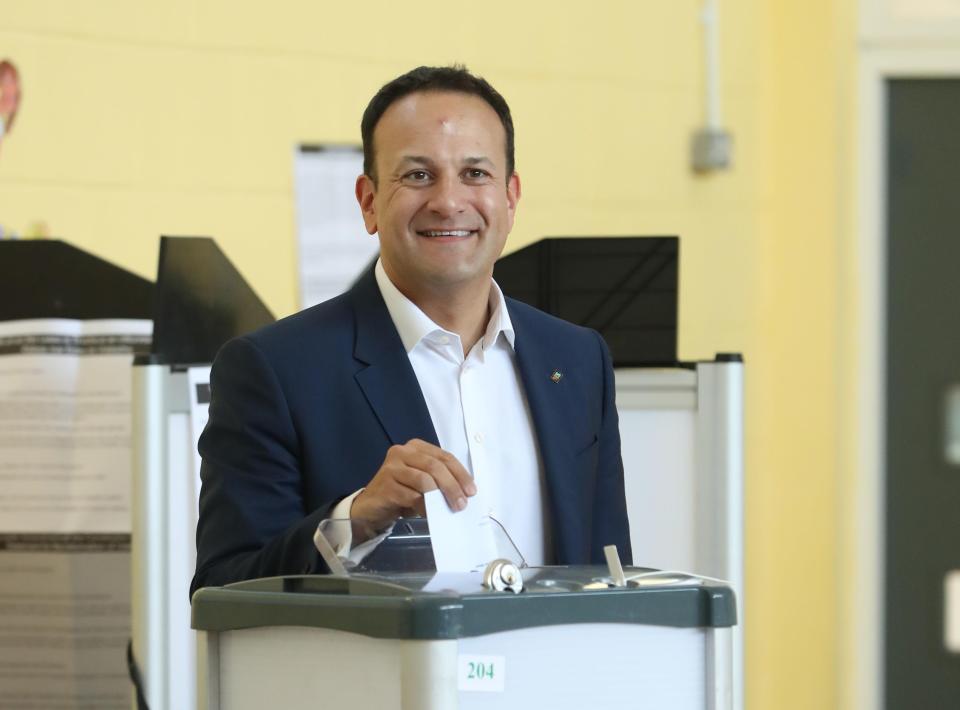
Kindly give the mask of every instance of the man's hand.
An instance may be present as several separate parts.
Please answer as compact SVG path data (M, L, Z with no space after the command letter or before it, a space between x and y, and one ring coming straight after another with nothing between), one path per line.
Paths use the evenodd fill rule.
M405 444L392 446L388 451L383 464L368 485L353 501L350 514L352 519L368 521L376 531L385 528L402 515L411 511L424 514L423 493L440 488L450 509L458 512L467 506L467 497L476 495L476 487L471 476L453 455L434 445L418 439L412 439Z

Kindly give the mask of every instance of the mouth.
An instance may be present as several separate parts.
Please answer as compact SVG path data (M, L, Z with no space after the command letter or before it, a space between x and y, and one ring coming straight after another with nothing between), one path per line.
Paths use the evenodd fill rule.
M422 237L437 239L437 238L458 239L466 238L477 234L478 230L468 229L449 229L447 230L416 230L417 234Z

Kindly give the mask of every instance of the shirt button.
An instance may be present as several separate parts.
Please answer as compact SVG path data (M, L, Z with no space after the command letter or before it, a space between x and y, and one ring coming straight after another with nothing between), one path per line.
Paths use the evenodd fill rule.
M479 432L478 432L474 434L474 438L475 442L479 443L483 443L483 438L484 440L483 434Z
M444 335L439 338L439 342L442 344L447 344L450 342L450 338L448 336Z

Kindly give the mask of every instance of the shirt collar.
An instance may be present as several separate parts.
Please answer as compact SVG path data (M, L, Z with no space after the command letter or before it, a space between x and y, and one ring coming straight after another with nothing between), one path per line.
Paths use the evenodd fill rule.
M405 349L408 354L427 336L439 332L455 338L459 336L444 329L433 321L414 303L401 293L388 277L379 258L375 267L375 278L390 316L397 330ZM514 347L515 334L502 292L495 281L491 281L489 308L491 315L481 340L484 351L496 343L498 337L502 332L510 347Z

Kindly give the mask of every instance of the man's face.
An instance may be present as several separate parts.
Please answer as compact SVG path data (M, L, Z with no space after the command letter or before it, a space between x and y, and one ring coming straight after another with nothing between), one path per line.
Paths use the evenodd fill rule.
M356 191L368 233L379 233L382 261L389 277L402 292L416 302L418 296L454 295L464 289L485 288L511 229L520 192L519 176L506 174L505 131L495 111L483 99L469 94L446 92L413 93L390 105L377 124L374 133L376 187L368 176L358 177Z

